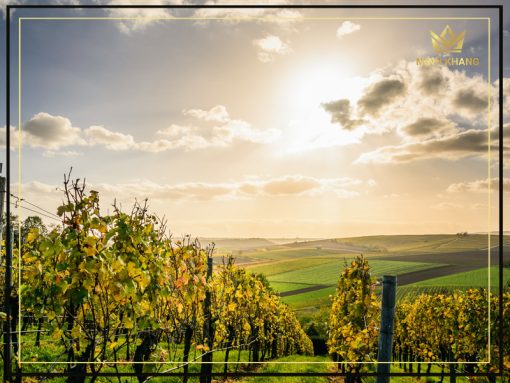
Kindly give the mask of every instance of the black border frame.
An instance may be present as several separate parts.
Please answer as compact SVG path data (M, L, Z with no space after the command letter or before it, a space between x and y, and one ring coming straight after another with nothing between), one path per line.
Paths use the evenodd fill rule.
M257 8L274 9L405 9L498 9L498 21L499 107L498 113L499 149L499 184L499 231L498 235L499 243L499 311L497 319L500 325L498 336L499 344L503 344L504 330L502 321L503 309L503 201L503 107L503 16L503 5L490 4L484 5L478 5L468 4L464 5L428 4L423 5L409 4L405 5L397 4L355 5L351 4L337 5L330 4L314 5L222 5L218 4L212 5L102 5L98 4L80 5L65 4L61 5L42 4L38 5L20 4L20 5L6 5L5 37L6 47L6 75L5 79L6 93L5 116L6 138L6 245L5 298L6 302L5 307L8 317L5 323L6 330L10 328L10 318L11 306L7 299L10 295L12 287L11 275L12 261L11 243L13 239L11 235L10 204L11 176L10 167L11 163L10 148L11 98L10 67L10 48L11 9L101 9L130 8L139 9L144 8L183 9L209 8L226 9L253 9ZM74 375L80 376L119 377L136 377L137 373L81 373L77 374L67 373L32 372L12 371L12 363L10 359L5 361L3 382L9 381L14 376L20 380L24 377L64 377ZM499 373L398 373L362 373L357 375L363 377L377 377L381 376L392 377L440 377L449 376L483 377L494 378L498 376L503 377L504 368L503 363L503 352L500 346L499 353ZM210 377L220 376L235 377L261 376L302 377L308 376L321 377L344 376L348 382L353 375L349 373L334 372L328 373L275 373L253 372L238 372L236 373L210 373ZM4 355L10 355L11 339L11 332L5 330ZM173 376L180 377L185 373L173 372L171 373L142 373L143 377ZM188 376L193 377L200 376L200 373L188 372Z

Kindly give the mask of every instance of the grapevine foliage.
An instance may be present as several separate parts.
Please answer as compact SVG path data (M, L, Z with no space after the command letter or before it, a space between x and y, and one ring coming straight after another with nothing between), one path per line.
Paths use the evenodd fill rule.
M86 192L84 183L65 179L65 202L57 209L63 225L46 233L35 227L29 231L21 249L21 289L12 293L21 295L23 316L37 326L37 346L49 342L60 345L62 359L71 362L68 371L97 373L106 365L91 363L103 361L130 361L142 382L143 361L180 361L185 373L192 355L213 352L212 347L227 350L249 350L253 362L295 353L312 354L312 345L291 309L280 301L279 296L264 284L262 279L235 266L230 257L207 279L208 258L212 256L212 249L203 247L189 236L178 242L166 235L164 223L148 211L147 203L136 203L128 214L115 205L111 215L102 215L99 205L99 193L95 191ZM211 312L211 332L208 339L204 335L204 310ZM210 307L203 307L207 291L211 297ZM67 382L83 382L74 375ZM19 254L17 250L14 254L16 265Z
M332 305L329 318L329 337L327 342L329 353L334 355L339 362L354 362L340 365L342 368L346 367L349 372L357 373L366 369L360 363L353 363L363 361L367 362L374 361L376 357L377 348L379 312L379 304L374 291L375 281L370 272L370 267L366 259L361 254L341 271L335 295L332 300Z

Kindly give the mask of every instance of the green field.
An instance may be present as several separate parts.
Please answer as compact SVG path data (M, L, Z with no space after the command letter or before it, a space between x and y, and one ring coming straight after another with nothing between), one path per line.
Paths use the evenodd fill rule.
M482 253L488 248L488 236L484 234L471 234L463 236L453 234L441 234L437 235L390 235L295 241L280 241L271 245L271 241L248 239L244 240L231 240L229 244L238 249L243 246L248 250L242 251L232 250L238 264L251 272L265 275L274 290L284 294L282 299L297 310L310 310L329 305L329 295L334 294L339 274L345 264L361 252L368 259L374 275L379 278L385 275L406 275L404 285L398 287L398 296L402 297L409 294L415 295L421 292L441 292L450 291L455 288L482 287L487 285L486 256L482 255L479 260L473 256L473 251ZM493 266L491 284L495 287L497 280L497 268ZM491 247L498 245L498 236L491 235ZM505 279L510 279L510 270L505 272ZM457 271L466 270L466 265L473 269L462 273ZM510 239L505 237L505 245L510 244ZM452 275L444 275L450 271Z
M283 301L288 304L292 307L297 310L309 309L313 308L316 309L330 304L330 300L329 296L335 294L336 286L331 286L319 290L288 296L282 298Z
M472 288L480 287L487 288L488 286L489 269L485 268L481 268L476 270L460 273L442 277L433 278L423 281L417 282L409 286L428 287L436 286L449 287L467 287L465 288L474 287ZM499 286L499 267L494 266L490 268L490 284L493 288ZM510 280L510 269L504 268L503 278L505 282Z
M330 255L326 256L328 257L319 255L312 258L302 258L290 259L286 258L281 260L269 261L259 264L245 266L246 269L254 273L261 273L267 276L298 270L310 267L334 263L343 262L343 259L347 257L351 257L351 255L336 254Z
M280 282L305 283L313 285L322 284L331 285L335 285L338 280L340 271L344 269L346 263L342 262L330 262L310 267L305 267L299 270L295 270L283 273L275 274L268 277L270 282ZM397 275L422 270L428 269L441 266L438 264L398 261L388 261L373 259L369 261L372 273L377 277L381 277L386 274Z

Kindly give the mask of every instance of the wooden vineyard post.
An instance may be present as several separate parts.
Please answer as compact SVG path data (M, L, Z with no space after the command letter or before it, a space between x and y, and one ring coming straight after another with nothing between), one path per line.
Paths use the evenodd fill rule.
M377 383L388 383L390 379L388 374L390 373L390 365L392 353L392 345L394 324L396 297L396 288L397 280L396 276L383 276L382 300L381 321L379 336L377 373L381 375L377 375Z

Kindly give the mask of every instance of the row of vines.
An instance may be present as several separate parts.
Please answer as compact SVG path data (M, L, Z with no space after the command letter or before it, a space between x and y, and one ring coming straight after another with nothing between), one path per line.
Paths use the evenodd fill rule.
M443 371L469 373L499 373L499 356L503 354L503 366L505 371L510 371L510 291L506 287L503 299L503 319L499 322L499 297L491 292L490 296L485 289L461 291L457 290L447 294L422 294L415 298L401 302L396 307L393 344L393 361L398 362L405 371L419 373L430 373L433 362L440 365ZM368 370L368 365L358 362L373 362L377 360L378 338L378 330L380 323L380 303L376 293L377 285L375 278L371 276L369 262L361 256L356 259L341 272L335 296L333 298L328 323L328 350L343 372L349 372L355 375ZM502 344L498 338L501 324L505 330ZM423 371L421 362L429 362Z
M98 194L94 191L86 192L84 183L67 178L64 183L65 202L57 209L64 225L45 234L34 228L28 233L20 251L14 250L15 265L21 252L21 289L14 288L13 297L21 294L22 338L19 343L15 332L13 339L17 354L23 356L24 339L33 341L38 348L58 345L54 362L67 362L66 372L77 373L68 377L67 382L84 382L83 372L97 374L108 364L100 362L124 362L137 373L140 382L145 381L143 361L159 362L169 371L184 371L186 383L190 363L209 355L220 349L224 355L225 371L234 351L239 362L241 350L248 353L249 361L255 362L297 353L308 354L313 353L312 345L294 314L270 288L264 277L251 274L236 266L231 258L227 258L211 272L213 247L203 248L199 242L188 237L176 242L166 234L165 224L155 214L149 214L147 205L136 203L130 213L123 212L116 204L112 215L101 215ZM118 372L119 364L111 364ZM16 267L14 281L18 278Z

